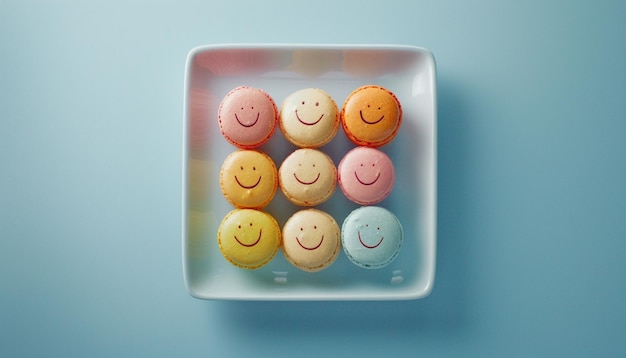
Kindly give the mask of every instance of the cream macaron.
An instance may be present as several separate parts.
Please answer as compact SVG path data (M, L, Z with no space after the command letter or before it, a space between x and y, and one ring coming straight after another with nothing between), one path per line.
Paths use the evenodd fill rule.
M292 265L304 271L313 272L320 271L330 266L337 259L341 246L340 229L334 218L326 212L315 209L306 209L297 212L290 217L283 227L282 236L282 246L285 257Z
M316 148L324 145L331 141L335 136L340 125L339 114L336 103L329 94L322 90L317 88L307 88L295 92L290 95L283 101L280 112L279 125L283 134L290 142L299 147Z
M337 172L334 164L331 158L327 155L319 150L306 148L296 150L287 157L282 163L279 169L279 184L283 193L288 200L297 205L304 206L314 206L322 203L329 199L333 194L336 186L337 176Z

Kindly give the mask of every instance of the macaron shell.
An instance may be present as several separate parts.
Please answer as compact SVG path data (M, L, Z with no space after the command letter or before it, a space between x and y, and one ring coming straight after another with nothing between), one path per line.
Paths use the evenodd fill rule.
M283 101L280 114L279 125L285 137L292 143L300 147L316 148L325 145L333 139L337 132L340 124L338 108L335 102L330 95L321 89L313 88L307 88L295 92L290 95Z
M234 206L240 208L248 208L259 209L269 204L273 198L278 188L278 178L276 166L270 157L265 153L253 150L239 150L232 153L225 159L220 172L220 187L225 198Z
M220 129L222 134L226 140L235 146L244 149L251 149L260 146L269 140L274 133L278 122L278 110L274 101L271 96L264 91L260 89L244 86L240 86L230 91L224 98L220 104L218 112L218 120Z
M393 140L398 132L402 121L402 108L396 96L390 91L382 87L373 85L367 85L359 88L352 92L345 101L341 113L341 121L345 132L349 139L358 145L374 147L378 147L387 144Z
M275 219L270 215L261 211L250 209L235 209L226 215L219 226L218 233L218 240L219 248L223 256L232 264L239 267L247 269L256 269L261 267L268 263L276 255L281 243L281 231Z
M341 231L342 244L344 252L351 262L361 267L370 269L381 268L390 264L397 256L400 250L403 239L403 234L402 225L394 214L388 210L384 208L376 206L366 206L353 210L344 221Z
M330 198L334 192L336 186L337 176L337 171L331 158L327 155L319 150L307 148L303 148L295 151L284 160L279 169L279 181L282 192L288 200L297 205L306 206L313 206L322 203Z
M348 152L339 163L338 170L338 179L339 185L342 191L347 198L356 203L363 205L369 205L377 203L383 200L392 192L395 182L395 171L394 166L390 158L384 153L378 149L367 147L357 147Z
M283 227L283 251L286 259L296 267L304 271L313 272L320 271L330 266L337 258L341 248L340 229L334 218L325 212L315 209L306 209L297 212L289 218Z

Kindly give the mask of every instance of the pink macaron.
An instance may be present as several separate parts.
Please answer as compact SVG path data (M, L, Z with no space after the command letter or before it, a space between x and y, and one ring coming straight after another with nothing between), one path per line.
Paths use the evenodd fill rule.
M222 134L228 142L239 148L246 149L250 149L258 147L267 142L274 133L278 122L279 114L275 103L271 96L264 91L259 89L245 86L240 86L230 91L224 98L219 106L218 115L219 126Z
M340 162L338 166L338 182L342 191L347 198L356 203L363 205L369 205L377 203L386 198L392 191L395 181L395 171L394 166L390 158L384 153L378 149L367 147L357 147L348 152Z

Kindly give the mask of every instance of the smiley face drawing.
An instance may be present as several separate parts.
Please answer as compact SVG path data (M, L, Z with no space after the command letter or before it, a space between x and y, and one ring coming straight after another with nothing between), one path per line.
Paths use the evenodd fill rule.
M270 215L261 211L250 209L235 209L226 215L222 221L218 229L218 242L219 248L223 256L232 264L239 267L249 269L256 269L265 265L276 255L281 243L281 232L275 219Z
M268 141L275 131L278 120L278 111L274 101L267 93L262 90L245 86L240 86L230 91L224 98L220 104L218 111L218 120L220 129L222 134L226 140L237 147L244 149L250 149L258 147Z
M396 216L390 211L384 208L376 206L365 206L352 211L346 218L342 226L341 238L344 251L351 262L361 267L370 269L381 268L388 265L395 259L399 252L403 239L403 233L402 226Z
M316 148L324 145L331 141L337 133L339 126L339 116L337 105L328 93L320 89L314 88L308 88L297 91L288 96L283 102L280 113L279 125L285 137L292 143L300 147L311 148Z
M282 238L283 236L283 251L286 259L294 266L304 271L311 272L321 271L331 265L337 259L340 249L340 229L333 217L323 211L315 209L306 209L297 212L290 217L283 227Z
M398 132L402 119L402 109L400 103L395 95L391 91L379 86L370 85L358 88L350 94L344 103L341 113L341 121L345 132L349 139L358 145L373 147L378 147L386 144L393 140Z
M302 206L312 206L317 205L329 199L334 192L336 185L337 171L331 158L327 155L320 151L315 149L303 148L295 151L284 160L279 169L279 181L282 192L292 203Z
M366 147L357 147L348 152L341 161L338 167L338 179L339 185L342 191L347 198L356 203L363 205L369 205L377 203L386 198L391 192L395 183L395 171L394 166L390 158L384 153L378 149Z
M230 154L225 160L220 171L220 187L225 198L234 206L240 208L248 208L259 209L267 205L273 198L278 186L277 170L275 165L271 158L266 154L255 150L239 150Z

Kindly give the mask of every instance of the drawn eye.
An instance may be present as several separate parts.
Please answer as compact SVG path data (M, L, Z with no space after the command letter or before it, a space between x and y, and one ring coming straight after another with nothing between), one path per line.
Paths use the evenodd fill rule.
M317 229L317 227L318 226L314 225L314 229Z
M316 101L315 106L319 106L319 102L317 102Z
M244 107L241 107L241 110L244 110Z
M238 228L241 229L241 225L238 225Z
M303 228L301 226L300 231L303 231Z
M243 170L244 169L243 166L240 166L240 169Z
M255 171L256 169L257 168L253 166L253 170Z
M304 105L305 103L305 101L302 101L301 104Z

